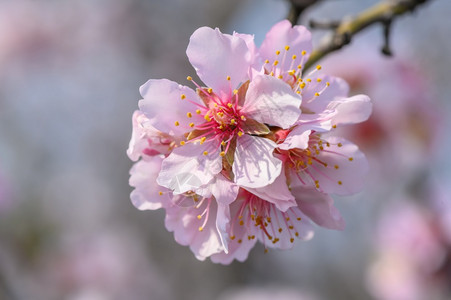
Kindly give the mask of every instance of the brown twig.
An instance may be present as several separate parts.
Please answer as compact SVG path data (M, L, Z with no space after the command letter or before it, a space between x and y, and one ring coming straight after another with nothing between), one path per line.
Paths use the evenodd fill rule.
M389 43L389 39L391 27L395 18L411 11L430 0L392 0L391 2L383 1L373 6L353 17L344 19L338 22L331 22L327 23L314 21L310 22L311 28L329 29L333 29L333 33L324 40L322 44L311 53L310 57L305 66L305 70L314 65L322 58L328 54L341 48L350 43L354 35L373 24L379 23L384 26L384 45L381 51L387 55L391 55Z
M322 1L320 0L288 0L291 4L289 12L287 18L293 25L297 24L302 13L306 8L316 3Z

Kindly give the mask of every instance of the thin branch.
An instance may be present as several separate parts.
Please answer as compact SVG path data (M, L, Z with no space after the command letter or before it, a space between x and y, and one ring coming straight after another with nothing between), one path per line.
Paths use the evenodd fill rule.
M323 28L333 29L333 33L315 50L311 53L310 57L305 66L306 70L316 64L322 58L328 54L341 48L350 43L354 35L366 28L374 24L379 23L384 26L384 45L381 51L387 55L391 55L389 44L390 29L395 18L402 15L413 11L419 6L430 0L393 0L389 2L383 1L373 6L353 17L337 22L323 23L325 22L310 22L311 28Z
M287 0L291 3L290 8L287 18L293 25L297 24L302 13L306 8L316 3L322 1L320 0Z

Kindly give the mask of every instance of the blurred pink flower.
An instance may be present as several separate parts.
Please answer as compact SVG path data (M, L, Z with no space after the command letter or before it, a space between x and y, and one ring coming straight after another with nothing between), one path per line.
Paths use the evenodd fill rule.
M390 300L443 299L437 296L444 292L449 285L449 274L441 274L441 269L446 268L446 259L450 259L449 247L444 242L443 232L437 225L436 215L426 207L421 207L409 199L386 208L385 213L380 221L375 242L377 254L376 258L368 270L367 283L370 293L377 299Z

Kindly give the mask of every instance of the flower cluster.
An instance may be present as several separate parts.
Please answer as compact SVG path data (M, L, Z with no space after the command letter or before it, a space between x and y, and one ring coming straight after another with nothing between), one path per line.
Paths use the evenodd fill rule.
M143 99L133 117L133 133L128 152L129 157L136 162L131 171L130 184L135 188L130 196L133 204L141 210L164 208L166 212L166 229L173 231L177 243L189 246L199 260L210 257L213 262L227 264L236 259L243 262L257 240L264 244L265 252L269 248L289 249L296 238L307 240L313 236L311 222L330 229L343 229L344 223L329 194L348 195L359 191L368 168L366 159L354 144L332 134L337 126L365 121L370 115L372 106L369 98L364 95L348 97L349 86L341 79L321 74L321 65L305 75L303 67L312 49L310 33L304 26L293 26L286 19L272 27L261 46L257 48L251 35L235 33L231 35L206 27L199 28L192 34L187 50L187 55L203 84L196 83L191 77L186 78L197 88L195 90L165 79L148 81L139 89Z

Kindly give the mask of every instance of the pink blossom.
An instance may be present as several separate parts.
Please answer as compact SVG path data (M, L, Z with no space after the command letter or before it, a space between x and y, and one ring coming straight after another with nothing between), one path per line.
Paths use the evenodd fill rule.
M449 278L440 278L440 269L445 268L447 251L441 234L437 227L435 218L428 210L413 203L412 199L408 199L388 207L379 223L377 236L375 240L377 255L368 272L367 280L369 291L376 299L391 300L410 300L435 298L449 286Z
M348 97L348 86L343 80L325 75L314 76L321 66L304 76L302 68L311 50L310 33L302 26L293 27L287 20L274 25L260 48L255 46L252 35L238 34L228 35L206 27L196 30L191 37L187 52L188 57L200 78L208 87L203 87L188 76L188 80L196 86L196 90L165 79L149 81L139 89L143 98L139 103L140 111L134 114L134 129L128 152L132 160L142 158L131 170L130 184L135 188L131 196L133 204L140 209L153 209L164 208L166 212L166 228L173 233L177 242L190 248L198 259L203 260L210 257L213 262L228 264L234 260L243 261L258 240L266 248L290 249L296 238L307 240L313 237L312 222L325 228L343 230L344 222L329 194L349 195L358 192L363 186L363 176L367 171L366 159L356 146L346 140L326 134L340 125L358 123L367 119L371 111L371 103L368 97L363 95Z

